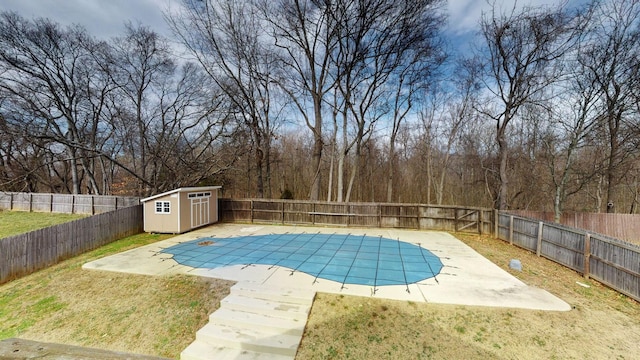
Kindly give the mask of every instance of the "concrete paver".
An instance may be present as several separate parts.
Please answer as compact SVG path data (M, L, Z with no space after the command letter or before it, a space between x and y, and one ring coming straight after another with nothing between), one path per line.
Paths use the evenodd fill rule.
M231 294L222 300L219 309L210 316L210 322L197 332L195 341L181 353L181 360L224 359L294 359L315 293L324 292L421 302L520 308L542 310L566 311L571 309L566 302L541 289L528 286L451 235L443 232L400 230L395 229L309 228L294 226L267 226L231 224L217 224L160 242L103 258L84 265L83 268L153 275L188 274L237 281L231 290ZM313 233L318 232L381 236L422 246L440 258L443 268L436 276L412 284L381 286L343 284L279 266L250 264L229 266L218 268L194 268L178 264L171 255L160 251L186 241L203 238L213 241L217 238L244 235L260 235L288 233Z
M451 235L445 232L390 229L368 229L234 224L216 224L160 242L103 258L84 265L84 269L93 269L153 275L184 274L212 277L277 288L289 288L314 292L327 292L421 302L520 308L542 310L569 311L570 307L567 303L543 290L528 286ZM237 265L213 269L193 268L177 264L170 255L159 251L179 243L200 238L230 237L244 235L287 233L312 233L365 234L371 236L381 236L420 245L439 257L445 267L435 278L426 279L415 284L371 287L373 286L344 284L320 278L279 266L251 265L247 266Z
M310 292L287 289L281 289L244 283L238 283L231 287L231 294L221 301L220 308L210 315L210 321L196 333L196 340L181 353L181 360L236 359L294 359L303 334L307 319L315 294Z

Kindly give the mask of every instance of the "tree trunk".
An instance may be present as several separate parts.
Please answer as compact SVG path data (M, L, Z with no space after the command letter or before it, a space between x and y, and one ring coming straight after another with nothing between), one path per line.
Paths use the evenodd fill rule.
M619 148L619 144L616 137L617 135L617 131L609 130L611 131L610 138L610 150L607 169L606 175L607 179L607 194L606 213L615 213L615 207L614 198L615 194L616 178L616 163L618 156Z
M316 201L320 199L321 171L321 160L323 148L322 129L321 96L314 96L314 108L315 122L313 131L314 135L314 143L312 157L312 168L314 172L313 179L310 191L310 200Z
M70 158L69 162L72 179L72 194L81 194L80 183L76 159L76 150L70 147L69 146L68 152L69 150Z
M358 144L356 148L356 152L355 154L353 167L350 178L345 198L345 202L349 202L350 201L354 183L357 175L360 170L360 155L361 151L360 148L360 144Z
M426 198L427 204L431 204L431 198L432 166L432 153L430 140L428 145L427 143L426 156L426 179L427 183L426 188L427 189Z
M507 170L508 150L507 142L504 135L504 132L499 130L497 138L498 148L498 154L500 163L499 168L499 176L500 182L497 200L497 204L498 210L508 210L508 203L507 199L508 195L508 174Z
M561 186L557 186L555 190L554 203L554 222L556 223L560 223L560 221L562 213L562 191L560 187Z
M331 202L332 200L332 192L333 180L334 166L334 162L336 147L335 134L334 132L334 137L332 140L330 158L330 162L328 178L327 191L327 202Z
M598 180L597 184L595 200L596 200L596 204L595 207L597 212L600 213L602 210L602 186L603 178L602 176L598 176Z
M338 165L338 174L337 201L342 203L344 195L344 180L345 162L348 150L347 124L347 109L346 105L342 112L343 121L342 124L342 144L341 149L339 154Z
M264 176L266 185L266 191L268 198L273 198L272 180L271 161L270 141L267 139L267 144L265 150L264 162L265 174Z
M258 198L264 198L264 188L263 173L264 171L263 166L263 162L264 154L262 150L258 144L255 151L256 171L257 172L256 177L256 188L257 194L256 194Z
M338 170L337 176L338 174L337 187L337 202L343 202L344 190L344 171L345 155L343 151L341 151L339 155L338 162Z
M95 178L93 166L89 164L87 159L86 156L82 156L80 160L84 171L88 179L89 185L92 193L96 195L100 195L101 193L98 187L97 182Z
M390 140L389 153L389 159L387 173L387 202L392 202L393 193L394 171L395 146L395 136L392 136Z

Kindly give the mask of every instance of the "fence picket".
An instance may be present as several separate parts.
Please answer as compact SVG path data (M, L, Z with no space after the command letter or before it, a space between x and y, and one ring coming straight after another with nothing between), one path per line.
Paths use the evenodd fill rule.
M540 220L528 219L508 213L500 212L498 216L498 231L496 237L504 241L510 241L511 236L505 235L514 233L514 224L528 223L532 226L517 226L516 234L524 234L524 236L539 236L540 242L540 255L582 273L587 278L592 278L640 302L640 246L579 229L571 228L554 223L544 222L543 235L535 234L534 228L542 228ZM535 251L520 243L514 241L515 245Z
M456 229L479 233L491 233L494 221L492 209L465 207L417 204L361 203L344 203L286 200L251 199L219 199L220 221L238 221L252 223L307 224L317 224L350 227L350 226L392 228L427 229L456 231Z
M582 229L620 239L633 243L640 244L640 214L604 213L566 213L561 216L559 223L566 226ZM508 210L510 214L541 220L547 222L554 222L554 214L551 212L545 212L522 210Z
M6 238L0 240L0 284L31 273L66 259L94 249L121 238L143 232L143 214L142 205L137 205L61 224Z
M39 193L16 193L0 192L0 210L15 210L45 212L70 213L91 214L99 214L139 204L139 198L133 197L82 195Z

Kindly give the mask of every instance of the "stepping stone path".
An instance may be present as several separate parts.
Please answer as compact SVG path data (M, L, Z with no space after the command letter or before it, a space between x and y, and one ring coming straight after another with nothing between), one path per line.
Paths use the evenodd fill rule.
M181 353L181 360L232 359L240 360L247 359L271 359L275 360L294 359L299 346L313 300L316 292L288 289L278 289L246 282L234 284L229 295L221 301L219 309L210 315L208 323L196 333L196 340Z

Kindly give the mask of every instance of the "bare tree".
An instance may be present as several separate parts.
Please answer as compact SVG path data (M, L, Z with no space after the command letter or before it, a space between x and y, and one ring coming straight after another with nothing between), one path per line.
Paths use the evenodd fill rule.
M235 161L235 153L225 146L232 148L233 130L226 128L231 124L227 99L215 85L211 82L194 63L185 63L174 77L165 79L157 94L159 114L154 126L154 131L149 134L150 163L149 182L153 184L152 193L155 193L186 185L209 183L213 177L228 169Z
M509 13L499 13L495 3L491 13L483 15L481 22L481 32L486 43L486 67L487 75L486 86L495 98L495 105L482 112L496 123L496 141L498 145L500 187L495 204L498 209L507 209L509 205L509 182L508 165L509 149L508 132L510 124L517 116L522 105L532 102L533 98L557 79L558 74L553 66L553 62L561 57L570 46L571 36L566 36L570 29L571 19L562 7L553 8L545 7L525 7L521 10L512 9Z
M149 29L129 23L125 25L125 36L113 38L113 69L110 74L117 82L119 95L117 113L115 117L119 118L118 126L120 130L122 145L127 153L131 154L129 167L136 176L138 185L137 194L145 196L153 192L153 184L149 181L152 177L149 167L152 163L152 151L150 142L159 116L157 97L158 90L163 84L166 78L172 78L176 70L169 47L168 41Z
M253 2L238 2L230 0L197 1L187 0L183 2L183 11L177 15L169 14L168 19L174 31L218 87L224 91L234 107L251 140L255 166L257 173L257 195L262 198L265 194L265 182L270 196L270 183L271 143L278 111L273 100L273 94L276 81L277 69L275 59L263 38L262 19L258 17L258 13Z
M0 96L4 127L10 130L13 137L3 161L11 163L21 155L33 161L19 161L25 167L21 171L30 184L45 184L52 189L66 189L74 193L88 192L97 194L110 193L112 183L120 181L144 185L144 191L136 190L137 195L153 193L184 184L205 181L227 167L230 157L223 160L216 155L216 146L223 146L229 119L227 105L217 91L192 64L187 63L179 68L173 65L158 36L144 28L127 27L127 37L115 41L116 48L105 42L89 38L84 29L77 26L64 28L46 19L26 20L13 13L0 13ZM63 183L56 185L54 177Z
M51 173L47 171L48 159L45 141L29 141L23 136L24 130L13 125L13 121L7 121L4 116L0 115L0 187L6 191L19 191L34 192L39 190L43 184L47 184L51 190L55 181L46 176Z
M278 83L288 96L303 118L304 122L313 134L313 151L311 165L314 172L309 195L312 200L320 200L322 155L324 146L323 132L324 120L323 105L326 100L326 95L333 85L330 75L330 56L336 46L336 25L334 18L336 4L331 1L299 0L257 0L265 21L269 24L268 31L274 46L278 49L278 60L283 66L283 77L279 79Z
M443 3L439 1L429 2L405 2L404 9L399 11L403 18L398 24L399 28L407 30L397 32L403 34L400 38L396 38L397 44L395 57L397 62L391 72L390 80L386 86L388 90L389 107L391 111L391 130L389 138L389 148L387 178L387 201L392 202L395 173L394 163L396 156L396 142L403 122L413 109L416 100L422 99L422 95L436 80L438 69L445 59L444 46L439 33L445 19L441 8ZM414 37L406 37L409 32ZM412 14L411 18L405 14Z
M421 94L444 57L439 32L445 20L441 11L442 1L405 1L371 0L349 1L334 1L335 10L331 15L336 27L337 44L331 55L332 73L335 84L334 116L340 113L342 138L338 169L338 201L343 200L344 160L348 152L354 147L353 167L344 199L349 201L358 171L363 148L379 119L390 118L389 167L392 169L395 155L395 143L402 121L412 109L415 98ZM391 170L387 179L388 197L392 196L394 170ZM333 126L336 133L339 127Z
M95 104L87 100L97 92L108 92L111 87L109 82L94 81L92 76L97 70L92 51L97 51L99 44L87 36L83 28L74 26L63 29L56 24L46 19L27 20L13 13L0 13L0 74L0 87L5 94L12 98L10 111L15 115L9 118L22 123L18 124L27 130L34 139L49 139L62 144L66 149L73 182L72 193L80 193L82 180L79 167L83 169L89 183L90 191L100 193L89 159L97 155L93 151L96 144L96 137L100 128L100 120L96 113Z
M588 34L583 46L580 62L587 78L592 79L600 98L600 113L602 136L607 139L607 163L605 172L607 212L615 212L615 190L623 174L622 169L625 162L635 149L625 147L635 135L633 131L634 126L635 99L632 92L638 85L640 54L640 1L613 0L605 2L594 2L593 14L587 29Z
M427 185L434 190L436 204L444 204L445 188L451 185L447 178L451 175L451 168L455 157L461 154L459 146L461 135L471 122L477 119L477 114L474 109L477 105L479 85L479 69L474 59L462 59L455 66L455 72L458 76L451 84L442 84L432 90L428 102L424 103L420 116L424 140L424 146L428 148L425 153L427 165L426 171ZM430 193L427 201L431 201Z
M569 196L577 194L598 173L591 171L587 168L579 169L576 162L581 153L583 148L589 144L589 137L593 136L600 120L599 109L601 94L601 89L597 84L596 79L584 65L582 47L578 46L566 61L569 69L569 73L566 79L555 87L546 91L553 93L546 97L550 102L544 110L532 116L548 118L548 128L540 134L547 159L546 164L549 170L553 191L553 199L554 221L559 222L564 209L565 202ZM595 157L594 161L601 160Z

